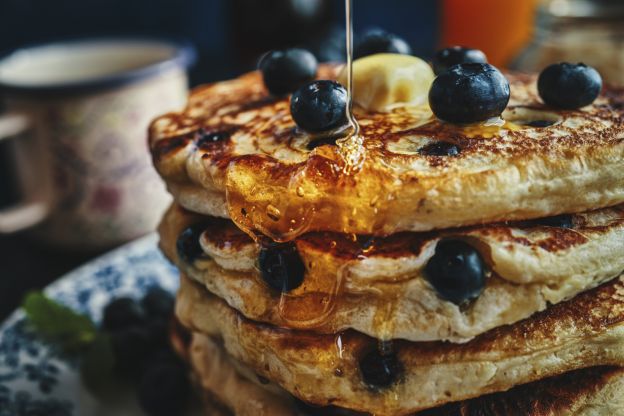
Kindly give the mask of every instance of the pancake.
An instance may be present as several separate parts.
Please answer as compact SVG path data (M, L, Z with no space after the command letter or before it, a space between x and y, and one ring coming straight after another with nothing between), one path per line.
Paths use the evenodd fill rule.
M534 223L502 224L427 233L403 233L384 238L354 237L328 233L308 233L294 242L307 268L304 285L284 296L264 283L257 268L259 246L230 221L196 215L174 205L167 213L160 227L161 249L184 273L251 319L279 326L331 334L350 328L379 339L404 339L414 341L446 340L464 342L495 327L516 322L546 308L547 304L556 304L615 277L624 271L624 205L572 216L573 229L543 226ZM485 290L477 300L468 305L458 305L440 298L424 276L424 269L440 239L451 237L468 241L478 248L490 272ZM191 263L180 258L175 245L178 235L191 224L201 224L204 230L200 239L205 256Z
M490 393L504 391L516 386L582 368L607 365L624 366L624 276L512 325L496 328L465 344L437 342L421 343L398 341L382 344L387 359L392 361L393 375L397 376L394 383L384 388L374 388L365 382L360 371L361 358L376 354L379 342L353 330L330 336L285 329L248 320L221 300L183 276L176 304L176 315L186 328L222 340L227 353L251 368L256 373L276 383L299 399L321 406L332 405L379 415L404 415L452 402L478 397Z
M564 111L545 107L537 97L535 76L507 73L511 86L511 101L503 116L508 122L502 126L453 126L434 119L428 107L398 107L387 113L372 113L356 107L354 111L361 128L363 151L353 146L335 146L331 140L314 138L296 129L290 115L288 98L271 98L265 90L259 73L253 72L236 79L194 89L184 112L166 114L155 120L150 127L150 146L155 166L178 202L191 211L231 219L248 232L258 232L278 241L291 240L307 232L326 231L367 235L389 235L403 231L423 231L502 221L523 220L584 211L624 203L624 90L607 88L595 103L580 110ZM455 156L426 156L427 146L441 141L457 144L461 152ZM323 65L319 71L319 78L334 78L339 68ZM529 126L532 121L548 121L555 124L544 128Z
M188 351L188 359L198 384L203 392L211 392L205 400L210 404L219 403L236 415L264 416L287 415L296 414L294 400L286 392L275 385L269 385L266 381L263 387L258 378L247 368L229 357L218 343L205 336L193 333L193 339Z
M413 416L557 416L573 414L579 416L610 416L624 413L624 369L617 367L595 367L575 371L513 388L506 392L490 394L476 399L453 403L441 407L420 412ZM337 408L318 408L301 406L284 390L255 376L250 369L225 354L221 346L207 336L195 332L190 350L189 361L204 396L207 416L223 415L246 416L318 416L357 416L365 414ZM246 402L240 397L253 398L253 403L263 403L250 409L244 407ZM215 414L215 406L221 413Z

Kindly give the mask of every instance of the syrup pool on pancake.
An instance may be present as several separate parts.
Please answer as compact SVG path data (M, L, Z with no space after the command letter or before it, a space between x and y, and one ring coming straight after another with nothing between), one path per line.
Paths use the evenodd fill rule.
M249 193L262 192L257 184L250 190L227 186L226 197L230 216L239 227L257 239L259 233L279 242L285 242L305 233L317 212L317 207L296 200L319 191L303 185L318 176L337 176L340 186L347 185L354 180L366 158L366 152L358 123L353 112L354 102L366 110L386 112L398 103L413 105L417 112L424 112L418 108L426 104L427 94L434 77L430 66L418 58L404 54L411 52L406 42L395 35L379 31L371 32L358 43L359 58L356 62L354 75L353 46L352 5L350 0L345 0L347 64L336 82L328 79L310 80L316 73L316 62L300 50L275 51L267 53L261 62L260 67L267 90L274 95L292 94L290 101L290 114L296 125L295 134L305 136L309 139L308 149L314 153L280 194L280 198L262 206L251 204L245 196ZM276 87L275 79L297 80ZM271 179L268 174L262 186L271 186Z
M524 128L500 117L509 100L509 83L499 71L486 63L482 52L465 48L450 48L436 57L433 63L441 71L436 79L430 66L416 57L387 52L408 51L396 36L377 32L363 40L357 50L376 53L352 61L351 52L342 76L338 67L324 64L320 66L309 52L300 49L271 52L262 59L260 67L266 88L256 81L257 74L249 74L229 84L228 92L247 95L249 104L242 105L231 98L223 98L221 108L193 104L188 117L170 117L169 125L189 130L197 127L198 136L178 138L187 148L163 168L172 168L172 190L187 208L231 219L250 235L265 236L277 242L288 242L309 231L329 229L336 232L383 235L409 228L414 231L475 223L476 213L457 214L457 220L434 198L426 198L428 190L415 184L437 169L443 177L442 165L468 166L464 141L473 143L473 148L493 148L487 139L481 147L472 140L501 138ZM474 159L474 170L485 169L485 163L496 162L494 151ZM482 220L495 221L510 213L490 202L491 215ZM346 1L348 51L352 50L351 3ZM414 131L414 137L395 146L391 136L400 131L407 137ZM205 143L201 125L219 135ZM438 182L436 192L459 194L464 191L453 192ZM534 127L547 126L550 120L528 120ZM196 116L204 110L212 113L209 123ZM521 146L508 140L503 145L511 150ZM511 215L536 215L532 204L526 213ZM437 137L445 137L444 144L433 143ZM398 123L399 113L408 120L403 124ZM553 112L553 123L563 119ZM200 150L190 150L194 143ZM361 167L367 171L358 176ZM407 192L415 190L411 198Z
M276 51L270 52L262 59L260 66L267 89L274 95L276 90L280 94L292 92L290 107L292 117L301 131L312 136L311 143L335 143L338 148L336 165L340 171L347 175L355 174L360 168L366 156L362 138L359 133L359 126L353 112L353 44L352 0L345 0L346 40L347 62L345 70L346 74L346 91L343 85L329 80L320 80L303 83L315 77L317 70L316 61L308 57L304 51L298 50ZM287 200L283 207L271 204L261 209L273 221L283 221L285 216L290 217L287 222L289 229L282 238L271 233L265 233L275 240L290 239L287 234L300 235L305 232L312 217L311 213L305 208L294 213L289 208L289 204ZM252 222L247 221L246 208L237 202L241 200L240 196L227 192L226 196L231 218L244 230L254 237L257 231L266 231ZM290 185L298 197L303 197L306 190L295 182ZM314 176L318 171L305 167L299 176ZM272 82L276 79L297 80L289 83ZM373 50L377 51L384 46L377 43ZM307 62L301 64L301 59Z

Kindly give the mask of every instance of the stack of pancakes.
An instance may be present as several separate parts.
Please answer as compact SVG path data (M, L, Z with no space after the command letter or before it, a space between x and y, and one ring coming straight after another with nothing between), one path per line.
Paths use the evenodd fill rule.
M270 98L258 73L195 89L184 112L160 116L150 127L150 145L155 165L176 200L160 226L161 248L182 273L175 314L191 337L174 337L206 399L207 414L262 415L495 415L624 414L624 317L624 204L624 162L624 91L607 88L594 104L578 111L561 111L543 106L537 95L534 76L507 73L513 93L502 126L454 126L437 121L427 107L397 107L388 113L371 113L355 107L363 144L355 170L348 160L353 151L331 138L314 137L296 129L290 114L288 98ZM446 240L459 241L475 249L485 265L486 285L475 300L455 303L437 291L426 269L440 243ZM273 277L259 258L277 258L280 273ZM335 67L321 66L319 78L335 78ZM291 280L275 283L280 275Z

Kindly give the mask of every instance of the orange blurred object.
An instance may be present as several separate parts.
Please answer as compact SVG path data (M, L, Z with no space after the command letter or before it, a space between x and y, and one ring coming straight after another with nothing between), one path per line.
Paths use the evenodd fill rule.
M496 66L505 66L518 54L531 38L534 22L537 0L444 0L443 33L442 39L443 47L458 45L481 49L488 57L489 62Z

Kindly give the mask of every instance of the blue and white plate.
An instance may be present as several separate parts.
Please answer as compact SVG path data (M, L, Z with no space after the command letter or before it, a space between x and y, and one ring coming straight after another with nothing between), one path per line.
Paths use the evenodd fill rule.
M141 415L132 393L118 395L112 400L104 400L93 397L82 386L75 358L65 356L55 348L43 342L27 328L24 313L19 310L0 326L0 416L20 416ZM99 322L103 307L113 298L123 295L139 298L150 287L155 285L174 291L178 284L178 271L163 257L157 248L157 235L150 235L113 251L75 270L45 289L47 295L77 311L87 314L95 321Z

